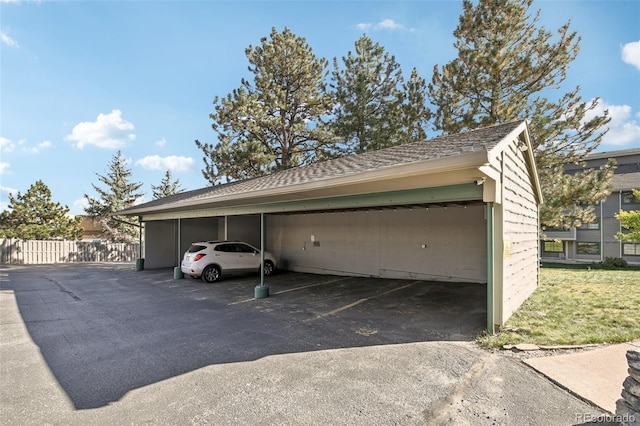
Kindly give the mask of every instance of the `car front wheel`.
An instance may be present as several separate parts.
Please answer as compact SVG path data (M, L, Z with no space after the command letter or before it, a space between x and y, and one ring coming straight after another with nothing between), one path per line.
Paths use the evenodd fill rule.
M221 275L221 271L219 267L215 265L208 265L204 270L202 274L202 278L205 282L210 283L211 283L215 282L219 280Z

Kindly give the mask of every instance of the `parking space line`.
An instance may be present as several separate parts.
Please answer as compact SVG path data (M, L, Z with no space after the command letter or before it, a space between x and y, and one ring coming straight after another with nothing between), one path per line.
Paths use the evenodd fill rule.
M392 289L384 292L373 296L361 299L337 309L331 311L327 313L319 315L314 318L306 321L311 321L324 318L328 316L334 315L338 313L356 306L372 299L382 296L407 288L423 281L418 280L394 289Z
M271 295L277 295L293 291L324 285L331 284L337 282L342 281L353 278L355 277L344 277L336 279L320 283L312 284L293 288L273 293ZM246 299L239 301L233 302L228 304L228 306L233 305L244 303L256 300L255 298Z

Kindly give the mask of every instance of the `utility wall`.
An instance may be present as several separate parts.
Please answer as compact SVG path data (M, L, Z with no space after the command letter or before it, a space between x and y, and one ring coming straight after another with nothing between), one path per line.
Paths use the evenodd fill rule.
M281 268L294 271L343 275L359 275L392 278L437 280L444 281L486 282L486 221L484 217L484 206L466 207L394 209L348 212L282 215L271 215L267 217L267 248L277 256Z
M179 251L177 246L178 236L178 220L171 220L153 221L145 222L145 269L155 269L179 266L179 260L193 242L218 239L218 218L199 218L197 219L184 219L180 220L180 246Z

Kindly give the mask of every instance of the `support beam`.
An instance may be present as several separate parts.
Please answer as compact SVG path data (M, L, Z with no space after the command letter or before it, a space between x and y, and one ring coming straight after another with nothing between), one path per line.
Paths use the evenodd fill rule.
M260 283L257 287L256 285L254 294L256 299L265 298L269 296L269 287L265 285L264 280L264 272L265 250L266 250L265 243L265 232L264 213L261 213L260 216Z
M494 234L494 203L489 201L486 205L487 231L487 333L492 334L495 332L494 325L494 283L495 279L494 268L494 251L495 247Z
M182 252L181 245L181 220L179 217L177 220L177 239L176 243L177 253L177 265L174 269L174 279L183 279L184 275L181 269Z

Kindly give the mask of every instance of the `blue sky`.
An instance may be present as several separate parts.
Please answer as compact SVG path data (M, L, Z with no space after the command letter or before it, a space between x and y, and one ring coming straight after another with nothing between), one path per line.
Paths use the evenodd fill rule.
M250 45L256 45L276 27L280 32L286 25L298 36L304 36L316 55L329 59L345 56L364 32L395 56L407 77L413 67L429 82L434 64L442 65L455 57L453 33L462 9L462 0L430 1L192 1L45 1L33 2L0 0L0 210L6 209L9 192L24 192L40 178L52 191L53 200L68 206L73 214L83 214L84 194L96 196L91 183L98 184L96 173L105 174L112 156L119 148L129 162L134 181L143 183L146 202L152 198L150 185L158 185L168 168L187 190L207 186L201 172L204 162L193 141L216 142L209 117L214 96L224 96L239 86L241 77L249 77L244 50ZM582 37L581 52L570 68L565 92L580 84L583 99L602 98L601 108L608 108L613 118L600 151L640 147L640 1L535 1L530 12L541 9L541 24L552 31L571 19L571 27Z

